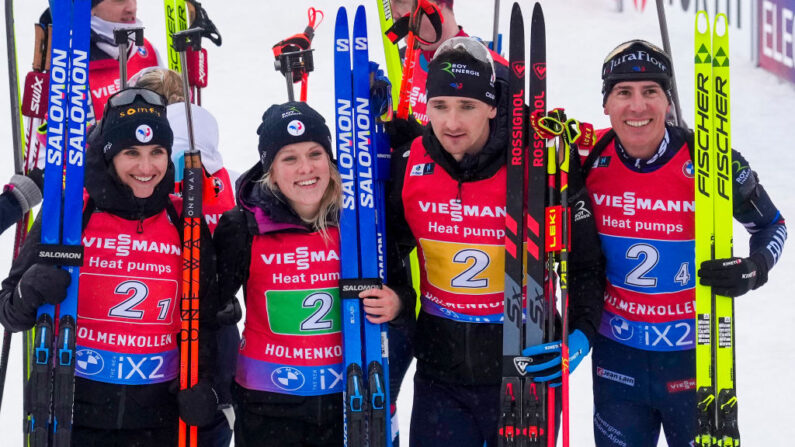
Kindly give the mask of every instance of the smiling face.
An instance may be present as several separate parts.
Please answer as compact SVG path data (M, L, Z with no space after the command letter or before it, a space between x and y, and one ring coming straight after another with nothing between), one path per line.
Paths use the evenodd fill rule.
M121 182L131 188L136 198L149 198L153 193L155 188L163 179L168 169L169 157L167 150L161 145L138 145L124 149L112 158L112 164Z
M108 22L121 23L134 23L136 19L137 9L137 0L104 0L92 8L92 14Z
M665 118L670 106L666 94L658 83L653 81L625 81L615 85L609 94L603 112L610 117L611 124L623 146L630 156L640 159L648 159L655 153L665 134Z
M273 182L287 199L289 203L299 216L306 220L310 220L316 216L320 207L322 198L328 187L330 180L330 160L322 145L312 141L289 144L281 148L277 153L271 167L271 178Z
M460 161L467 154L477 154L485 145L489 136L489 120L496 116L496 108L481 101L465 97L447 96L437 96L429 100L427 112L432 129L445 150L452 155L455 160Z

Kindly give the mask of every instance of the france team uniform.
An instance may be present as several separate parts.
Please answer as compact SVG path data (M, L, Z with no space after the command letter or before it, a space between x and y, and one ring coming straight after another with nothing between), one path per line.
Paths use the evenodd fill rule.
M652 173L639 172L626 166L616 148L614 140L609 143L590 169L586 184L591 195L603 250L608 261L604 309L598 335L594 343L593 360L595 438L599 446L636 446L653 445L659 436L660 424L678 429L665 433L670 446L687 446L695 429L694 294L697 268L694 264L694 170L687 146L682 144L671 158Z

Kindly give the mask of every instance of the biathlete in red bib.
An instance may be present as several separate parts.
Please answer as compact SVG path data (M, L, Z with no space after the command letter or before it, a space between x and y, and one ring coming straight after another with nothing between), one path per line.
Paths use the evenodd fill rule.
M695 283L699 281L721 295L735 297L762 286L781 254L786 236L785 221L743 156L733 149L733 215L750 232L750 256L708 261L695 266L694 137L691 130L665 123L671 104L671 65L669 56L658 47L641 39L620 44L605 59L602 75L604 113L610 117L611 128L601 131L595 148L583 155L587 189L593 202L596 221L607 263L604 310L593 348L594 434L597 447L657 445L662 426L669 447L691 446L696 434L695 335Z
M506 200L506 152L509 145L509 117L506 84L495 81L493 63L486 48L474 38L458 37L449 40L439 48L429 66L427 87L430 124L423 136L415 139L408 150L398 150L394 154L389 218L390 279L395 283L407 276L395 259L403 259L410 249L417 246L420 267L421 308L413 341L417 360L410 438L411 446L496 446L501 372ZM587 353L601 316L603 285L603 262L593 219L584 218L574 223L570 271L571 295L571 352L583 358ZM572 199L587 201L587 196L572 185Z
M175 445L179 417L191 425L203 426L211 421L217 406L217 395L212 386L218 301L214 254L209 231L203 224L201 246L199 383L190 389L175 392L179 369L180 302L182 279L181 201L173 195L174 167L169 158L173 137L166 115L165 98L150 90L129 88L110 97L104 119L90 132L86 156L82 244L85 262L81 268L78 295L73 445ZM0 291L0 321L8 330L19 331L33 328L38 307L45 303L56 304L64 300L70 279L65 270L36 262L36 248L42 230L39 217Z
M246 317L233 390L237 413L235 445L256 446L269 439L281 446L343 446L342 393L344 374L342 354L341 307L338 288L340 279L339 216L342 194L342 182L332 155L330 132L322 116L301 101L270 106L264 114L258 130L260 161L237 181L238 206L223 215L214 235L219 260L218 271L224 301L232 303L237 290L243 285L246 308ZM385 323L396 318L404 307L394 290L385 287L361 293L368 320L374 323Z

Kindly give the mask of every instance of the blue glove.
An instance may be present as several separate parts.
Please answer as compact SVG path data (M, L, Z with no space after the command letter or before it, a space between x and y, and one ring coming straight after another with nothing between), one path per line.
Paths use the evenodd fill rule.
M535 382L541 382L554 381L551 385L555 387L560 385L561 371L561 362L562 358L561 351L561 340L549 343L533 346L525 349L522 353L523 356L532 357L533 361L524 370L533 377ZM575 330L574 332L570 333L568 338L569 348L569 372L572 373L583 359L588 353L590 349L589 341L583 332L579 330Z

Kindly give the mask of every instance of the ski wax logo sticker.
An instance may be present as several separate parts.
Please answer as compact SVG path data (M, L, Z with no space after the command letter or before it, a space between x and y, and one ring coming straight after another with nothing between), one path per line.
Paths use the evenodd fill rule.
M533 70L538 78L542 80L545 79L546 71L546 67L545 63L536 63L534 64L533 65Z
M693 164L691 160L687 160L684 164L682 168L682 171L684 175L688 178L694 178L695 176L695 169Z
M300 136L304 134L306 129L304 123L299 120L292 120L287 126L287 130L290 135L295 136Z
M135 134L138 141L142 143L148 143L152 140L153 136L153 131L151 127L146 124L142 124L136 128Z
M522 60L518 62L513 62L511 66L514 73L517 77L522 78L525 76L525 64Z
M612 332L616 339L625 341L630 339L635 331L633 329L626 320L618 316L614 316L610 321L610 325L612 329Z
M273 371L271 375L272 382L278 387L286 391L295 391L303 387L306 382L306 379L303 373L298 369L290 367L280 367Z
M79 349L76 354L76 365L77 371L86 376L92 376L101 372L104 368L104 361L101 355L96 351L89 349Z

